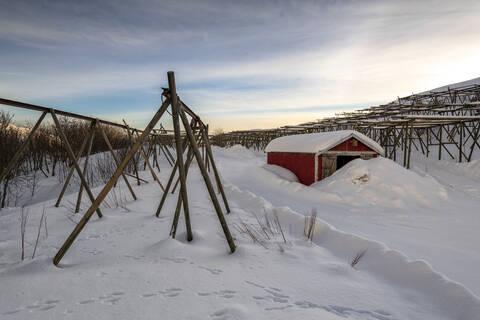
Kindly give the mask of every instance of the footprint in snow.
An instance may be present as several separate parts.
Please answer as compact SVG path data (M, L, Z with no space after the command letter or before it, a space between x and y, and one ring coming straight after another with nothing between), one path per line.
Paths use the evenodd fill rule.
M202 292L196 293L200 296L212 296L212 295L227 299L230 299L235 297L236 291L232 290L222 290L218 291L206 292Z
M89 300L85 300L77 302L77 304L85 305L86 304L94 303L96 301L93 299L87 299Z
M198 268L203 269L209 272L214 275L218 275L222 273L224 271L220 269L209 268L204 266L198 266Z
M245 284L246 283L253 286L260 288L263 288L261 289L265 288L265 287L259 284L255 283L251 281L245 280Z
M251 318L247 315L245 311L239 308L232 307L228 307L217 311L210 315L211 318L217 320L226 320L243 319L247 319Z
M175 297L179 295L182 290L183 289L177 288L167 288L167 289L159 291L159 294L165 297Z
M166 257L161 259L165 260L175 263L184 263L188 260L186 258L178 257Z
M46 311L47 311L56 307L57 303L61 301L60 300L52 299L53 300L39 301L35 302L31 305L29 305L23 308L23 310L28 310L29 312ZM3 313L1 314L3 315L12 315L18 313L22 311L22 309L16 309L14 310L7 311Z
M3 313L3 315L12 315L20 312L21 310L22 309L18 309L9 311Z

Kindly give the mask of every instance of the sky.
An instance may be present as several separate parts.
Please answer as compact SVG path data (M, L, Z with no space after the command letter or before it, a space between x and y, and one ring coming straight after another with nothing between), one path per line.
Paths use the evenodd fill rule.
M339 113L390 102L398 97L435 88L447 84L480 77L480 1L474 1L247 1L202 1L104 0L92 1L0 0L0 97L38 104L119 122L125 119L133 126L140 128L146 125L161 103L161 87L167 87L167 71L175 71L178 95L213 129L234 130L277 127L311 121ZM38 116L9 109L19 119Z

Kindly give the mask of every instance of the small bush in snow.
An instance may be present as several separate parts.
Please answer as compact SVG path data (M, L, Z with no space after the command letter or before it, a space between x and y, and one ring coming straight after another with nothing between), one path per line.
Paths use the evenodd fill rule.
M353 259L352 260L350 264L353 268L356 266L363 257L367 251L367 249L366 249L357 253Z

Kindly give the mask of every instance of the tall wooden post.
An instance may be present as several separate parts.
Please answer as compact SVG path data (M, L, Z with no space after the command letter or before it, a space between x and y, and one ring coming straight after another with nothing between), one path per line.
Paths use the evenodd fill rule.
M207 163L211 163L212 168L214 172L215 177L217 186L218 189L221 194L227 213L230 213L230 210L228 202L221 181L215 162L213 158L213 154L209 140L208 135L208 131L202 130L203 128L199 129L202 131L204 143L206 148L207 153L207 157L210 161Z
M215 209L226 238L229 246L232 253L235 251L236 247L223 214L212 184L209 176L205 166L202 160L201 155L197 143L190 127L188 124L188 120L185 114L181 105L178 105L179 113L183 123L192 148L199 167L211 199L213 203Z
M180 110L179 102L177 97L175 81L174 72L170 71L167 73L168 79L170 96L171 100L172 112L173 124L175 135L175 141L177 157L177 161L180 180L180 191L182 195L183 206L186 226L187 236L187 240L190 241L193 239L192 231L190 221L189 209L187 192L185 174L181 136L179 120L179 108ZM183 126L190 128L188 122Z

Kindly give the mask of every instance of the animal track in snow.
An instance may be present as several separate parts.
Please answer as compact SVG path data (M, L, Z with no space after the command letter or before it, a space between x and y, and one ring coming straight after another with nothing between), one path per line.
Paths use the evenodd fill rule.
M235 297L236 291L232 290L221 290L219 291L206 292L202 292L196 293L200 296L216 296L227 299L230 299Z
M186 258L178 257L165 257L161 259L165 260L175 263L184 263L188 260Z
M253 299L261 301L262 300L268 300L277 303L288 303L289 296L281 293L282 290L278 288L274 287L270 287L266 288L265 286L255 283L251 281L244 281L248 284L261 289L267 294L265 295L258 295L252 296ZM276 307L274 308L268 308L265 310L272 310L276 309Z
M24 308L21 308L4 312L2 315L12 315L20 312L23 310L30 312L30 313L40 311L47 311L56 307L60 300L52 299L51 300L39 301L33 303L33 304L25 306Z
M175 297L179 295L182 290L183 289L177 288L167 288L167 289L159 291L159 294L165 297Z
M210 268L202 266L198 266L198 268L203 269L209 272L214 275L218 275L224 271L220 269Z

